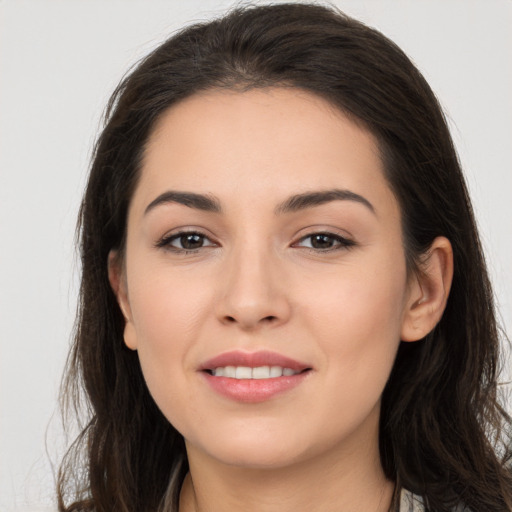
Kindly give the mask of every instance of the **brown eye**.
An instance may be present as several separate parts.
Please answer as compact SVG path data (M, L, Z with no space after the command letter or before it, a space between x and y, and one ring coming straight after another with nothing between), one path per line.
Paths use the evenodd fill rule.
M319 251L326 251L347 248L354 246L355 242L335 234L329 233L314 233L302 238L296 246L313 249Z
M318 249L327 249L331 248L335 245L336 241L333 237L326 234L318 234L311 236L311 247Z
M201 233L197 232L182 232L169 236L165 237L156 244L157 247L163 248L178 252L183 251L195 251L205 247L217 245L208 238L208 237Z
M199 234L195 233L189 233L191 234L186 234L179 236L180 237L174 241L179 241L181 248L189 250L197 249L203 246L205 237Z

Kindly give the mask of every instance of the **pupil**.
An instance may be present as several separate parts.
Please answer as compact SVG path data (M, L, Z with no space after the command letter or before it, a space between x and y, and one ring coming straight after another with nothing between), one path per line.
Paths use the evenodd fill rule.
M198 248L202 246L202 236L197 234L189 234L181 237L180 241L182 245L183 248L188 249L194 249Z
M330 236L328 235L322 234L318 234L320 235L314 235L312 241L312 246L315 248L323 249L332 247L332 240Z

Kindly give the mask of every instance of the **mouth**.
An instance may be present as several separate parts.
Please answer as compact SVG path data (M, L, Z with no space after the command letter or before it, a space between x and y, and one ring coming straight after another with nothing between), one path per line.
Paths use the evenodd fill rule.
M247 366L223 366L204 371L215 377L223 377L236 379L240 380L245 379L252 379L259 380L283 377L289 377L311 370L308 368L298 371L290 368L278 366L259 366L254 368Z
M218 356L204 363L199 369L206 381L215 392L232 400L249 403L263 402L294 388L304 381L306 376L313 371L313 367L282 355L273 352L263 351L252 353L239 351L232 351Z

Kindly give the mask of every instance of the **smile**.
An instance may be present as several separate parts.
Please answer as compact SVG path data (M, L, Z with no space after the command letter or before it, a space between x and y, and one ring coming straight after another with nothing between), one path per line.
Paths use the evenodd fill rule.
M287 377L295 375L301 372L293 369L279 366L260 366L252 368L247 366L226 366L224 367L218 367L212 370L211 371L211 375L215 377L224 377L236 379L265 379L276 378L284 376Z
M300 385L312 372L312 366L271 351L246 352L242 351L230 351L213 358L203 364L199 369L201 374L211 390L225 398L238 402L249 403L258 403L266 401L290 391Z

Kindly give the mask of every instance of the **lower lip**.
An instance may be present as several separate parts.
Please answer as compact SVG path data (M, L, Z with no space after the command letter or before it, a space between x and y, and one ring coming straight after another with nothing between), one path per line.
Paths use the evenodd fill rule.
M295 375L264 379L237 379L225 377L215 377L206 372L203 372L204 377L213 390L221 395L236 401L248 403L254 403L263 402L288 391L299 385L310 372L305 371Z

